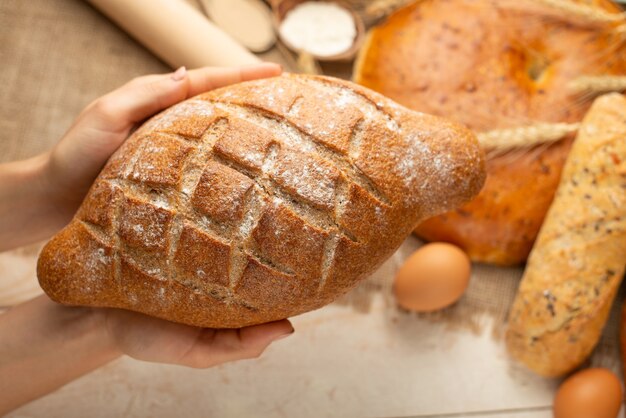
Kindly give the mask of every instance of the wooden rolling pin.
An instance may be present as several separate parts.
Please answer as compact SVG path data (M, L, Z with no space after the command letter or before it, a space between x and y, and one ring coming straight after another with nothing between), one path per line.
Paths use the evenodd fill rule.
M185 66L190 69L205 66L237 66L259 63L260 59L255 56L213 24L184 0L87 0L155 54L174 68Z

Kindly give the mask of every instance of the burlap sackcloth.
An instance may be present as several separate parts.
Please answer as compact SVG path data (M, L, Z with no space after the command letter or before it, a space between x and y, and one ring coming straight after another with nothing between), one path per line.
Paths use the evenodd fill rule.
M136 76L169 71L168 67L86 3L76 0L5 0L0 3L0 124L0 162L15 160L28 157L50 148L63 134L84 106L94 99ZM522 272L522 268L502 268L475 264L470 286L462 300L453 307L434 314L424 315L401 313L444 323L451 328L463 327L478 332L483 332L483 318L491 318L493 338L501 338L507 314ZM0 255L0 284L0 305L9 305L37 293L33 269L39 245ZM420 243L411 237L389 262L380 270L336 303L351 305L360 312L367 313L372 295L380 291L391 309L396 309L391 291L394 272L402 262ZM618 296L609 322L591 360L592 364L608 367L621 374L618 343L618 311L624 296L622 291ZM329 74L349 75L349 67L327 66ZM275 50L264 57L290 66Z

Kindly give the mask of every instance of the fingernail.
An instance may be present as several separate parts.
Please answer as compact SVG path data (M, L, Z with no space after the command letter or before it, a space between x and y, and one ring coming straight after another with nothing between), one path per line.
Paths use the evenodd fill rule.
M283 339L293 334L295 330L292 328L293 329L289 332L278 336L272 341L275 341Z
M176 70L171 76L172 80L177 81L181 81L186 77L187 71L185 67L186 66L182 66Z

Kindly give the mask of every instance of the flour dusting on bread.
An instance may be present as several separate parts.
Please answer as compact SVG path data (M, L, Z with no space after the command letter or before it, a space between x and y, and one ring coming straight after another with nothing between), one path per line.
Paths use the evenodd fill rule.
M232 328L280 319L323 306L355 286L357 282L378 267L394 251L423 217L472 198L481 186L485 175L477 142L466 129L443 120L408 111L371 92L350 83L329 78L288 75L276 78L247 82L203 94L164 111L142 126L110 161L76 217L42 252L38 271L42 286L54 299L66 303L117 307L135 310L174 321L205 327ZM80 287L85 269L100 279L92 284L89 296Z

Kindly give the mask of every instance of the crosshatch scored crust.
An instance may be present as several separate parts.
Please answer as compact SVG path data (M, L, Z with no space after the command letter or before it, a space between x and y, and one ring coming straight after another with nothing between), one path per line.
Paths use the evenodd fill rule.
M284 318L323 306L348 290L390 256L420 220L462 204L477 194L485 179L483 155L473 135L465 128L440 118L409 111L375 93L348 82L325 77L286 75L276 78L243 83L197 96L158 114L132 135L107 163L72 222L46 245L38 262L38 278L49 297L64 304L124 308L187 324L209 327L237 327Z

